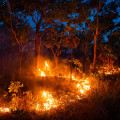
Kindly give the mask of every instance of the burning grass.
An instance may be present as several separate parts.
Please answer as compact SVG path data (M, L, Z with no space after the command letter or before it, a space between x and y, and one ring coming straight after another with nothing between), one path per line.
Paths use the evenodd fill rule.
M106 81L101 81L100 83L99 77L94 75L92 75L88 77L90 78L84 78L77 80L71 80L62 76L61 77L53 76L47 76L43 77L39 76L30 77L31 78L27 79L28 77L24 78L23 85L25 86L19 88L18 92L8 93L6 97L9 98L9 103L8 101L6 105L1 104L0 113L1 114L8 114L12 113L17 115L19 119L31 119L36 120L39 118L38 117L42 119L54 119L54 118L59 120L64 119L73 119L75 118L77 120L82 119L86 120L89 118L90 120L97 119L103 120L108 119L111 113L110 109L108 108L116 110L111 112L114 113L114 115L110 118L116 118L115 120L119 117L117 113L117 117L115 113L119 112L119 105L118 107L114 107L119 99L119 81L114 82L111 87L111 83ZM3 97L2 102L4 103L5 99ZM10 117L14 118L15 117L10 115ZM85 92L81 92L82 89ZM19 85L21 86L23 84L19 84L18 87Z
M31 114L32 113L39 114L43 117L46 113L48 117L44 119L50 119L51 114L53 119L55 117L57 120L58 118L63 119L63 118L62 116L59 116L59 111L63 116L64 114L65 113L67 115L67 110L71 115L72 113L72 119L74 115L81 114L79 111L78 104L81 109L82 106L82 112L86 109L90 110L88 113L93 109L94 113L100 115L101 110L103 115L106 119L106 114L110 114L104 110L108 109L106 103L107 100L112 100L110 99L115 98L113 102L115 102L118 98L120 95L120 85L119 83L120 79L116 80L115 82L111 84L111 81L101 81L102 76L91 74L89 76L80 78L73 73L71 77L69 73L66 73L64 76L62 72L62 74L58 74L58 72L53 73L52 67L51 69L49 65L45 60L45 63L43 67L38 70L38 73L31 74L27 74L23 77L21 82L13 81L8 85L9 91L5 96L4 91L1 97L0 112L1 114L10 113L16 113L17 111L21 114L28 112ZM97 108L99 112L99 114L95 112L96 110ZM101 108L101 106L105 106L107 108ZM85 108L86 104L88 104L87 108ZM90 117L93 115L87 115ZM96 104L98 108L95 107ZM74 110L76 112L73 112L73 108ZM64 119L67 119L67 116L66 117ZM105 115L104 113L103 111L105 111ZM76 107L73 106L76 105ZM20 83L22 82L23 84ZM56 116L54 115L57 114ZM76 118L77 119L80 117Z
M23 89L22 88L23 86L24 85L19 82L11 82L10 86L9 87L9 93L8 93L10 97L9 96L10 101L8 104L9 107L7 108L1 108L1 111L8 112L12 111L16 111L17 109L22 110L22 109L26 110L39 112L51 110L51 109L55 109L60 106L66 107L64 106L71 104L71 102L74 102L83 98L87 92L90 88L89 84L90 83L85 80L77 81L62 77L45 77L42 76L38 77L34 77L34 82L32 79L31 81L29 80L26 82L31 82L32 86L29 89L31 90L24 91L24 88L28 87L30 86L26 84L25 85ZM84 93L83 93L79 90L83 89L84 91ZM79 83L79 87L78 85Z

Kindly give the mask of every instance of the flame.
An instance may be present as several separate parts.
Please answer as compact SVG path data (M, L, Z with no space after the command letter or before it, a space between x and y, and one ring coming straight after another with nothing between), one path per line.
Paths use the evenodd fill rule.
M40 106L37 102L36 110L39 111L40 110L39 106Z
M40 70L40 68L37 70L39 71L38 75L43 77L46 76L44 72Z
M57 106L56 102L57 104L57 100L54 99L52 95L53 94L51 94L47 91L43 91L42 94L43 103L41 104L37 103L35 108L37 112L38 111L43 111L50 110L52 108L58 107Z
M81 94L85 94L86 91L90 90L90 87L89 82L87 77L86 80L81 80L84 81L80 84L79 82L76 86L79 90Z
M72 76L72 79L74 79L74 76Z
M60 77L64 78L69 79L72 77L72 80L75 80L77 83L75 87L77 88L76 91L77 94L75 98L79 99L83 99L81 97L82 95L86 95L88 90L89 90L91 89L90 85L89 78L83 79L79 79L79 76L73 76L74 74L72 76L69 74L67 75L59 75L56 77ZM36 104L36 110L37 110L41 111L40 110L44 111L49 110L52 108L56 107L62 103L63 104L64 104L63 101L67 101L65 100L62 101L60 98L60 101L54 99L51 93L47 91L43 91L42 93L42 97L41 95L43 103ZM50 77L54 76L50 70L50 68L47 62L48 61L45 61L45 65L44 68L43 66L44 70L42 68L38 70L39 72L39 76L44 76L42 77L46 76L46 75ZM69 97L67 97L63 96L64 99L64 97L68 99L69 98L70 103L71 102L75 100L73 98L72 100L68 94L67 96ZM40 70L42 69L43 71Z
M48 64L45 60L45 66L46 68L50 66Z
M88 85L84 85L84 89L87 90L91 89L90 88L90 86Z
M46 72L49 71L49 66L46 60L45 63L45 68Z
M82 89L80 89L81 94L84 94L85 91Z
M0 111L3 112L10 112L10 110L11 109L7 108L0 107Z
M78 82L77 87L80 87L80 84Z
M41 76L46 76L42 70L41 72Z
M88 84L90 82L87 80L86 79L84 83Z
M42 104L44 105L45 110L49 110L50 109L50 105L47 103Z
M56 102L53 97L49 92L43 91L43 95L45 102L44 104L43 102L44 110L48 110L52 108L53 107L57 107L56 103L55 105Z
M46 99L46 95L47 93L43 91L43 95Z

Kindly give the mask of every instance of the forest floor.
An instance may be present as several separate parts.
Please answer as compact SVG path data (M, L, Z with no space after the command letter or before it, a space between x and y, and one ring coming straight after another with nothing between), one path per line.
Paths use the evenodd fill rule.
M68 106L64 109L61 109L59 108L55 110L51 111L47 111L43 113L30 112L16 111L16 113L12 113L0 114L0 120L120 120L120 98L119 100L115 100L117 101L113 104L109 103L107 106L99 104L100 103L90 103L85 100L79 101Z
M76 100L65 106L66 107L59 106L56 108L51 109L43 112L44 111L34 112L36 111L19 110L8 113L0 113L0 120L120 120L120 95L117 94L117 97L116 94L114 98L114 96L104 97L104 99L100 97L93 97L93 99L92 100L88 100L90 99L86 97L79 100ZM55 88L54 90L56 90L63 87L64 79L63 82L59 84L61 85L55 84L53 86L52 82L57 79L55 79L54 80L45 82L41 82L43 81L41 80L38 82L36 81L37 84L39 84L45 88L45 86L48 87L48 85ZM119 79L120 76L116 75L118 76L106 76L105 79L111 79L112 81L118 79ZM34 87L33 83L29 82L23 84L29 84L28 86ZM9 78L8 75L6 79ZM26 79L30 79L30 78L24 78ZM31 77L31 81L33 78ZM59 79L56 80L60 81L59 80ZM65 85L64 87L66 88ZM38 77L37 79L39 79ZM56 82L58 83L60 82ZM44 87L43 85L44 83ZM56 86L58 87L55 87Z

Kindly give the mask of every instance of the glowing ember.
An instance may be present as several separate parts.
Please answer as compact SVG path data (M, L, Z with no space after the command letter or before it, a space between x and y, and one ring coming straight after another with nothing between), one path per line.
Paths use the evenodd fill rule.
M109 71L104 73L107 75L109 75L113 73Z
M77 87L80 87L80 84L78 82Z
M91 89L90 88L90 86L88 85L84 85L84 89L87 90Z
M82 99L78 94L77 97L78 100Z
M50 105L48 103L44 103L43 106L44 104L45 110L49 110L50 109Z
M84 94L84 90L82 89L80 89L81 94Z
M40 106L37 102L36 110L39 111L40 109L39 105Z
M0 111L5 113L6 112L10 112L10 109L8 108L4 108L0 107Z
M85 83L89 84L88 83L90 82L86 80L85 79Z

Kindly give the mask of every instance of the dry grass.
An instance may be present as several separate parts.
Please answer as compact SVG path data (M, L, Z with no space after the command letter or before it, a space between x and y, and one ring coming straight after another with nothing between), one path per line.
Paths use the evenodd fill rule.
M41 90L51 91L53 96L57 99L66 94L70 96L70 98L74 97L73 93L76 94L75 90L76 81L70 81L63 78L51 77L53 78L47 77L43 78L41 77L29 76L28 78L27 74L22 80L23 84L24 84L24 88L21 89L21 94L18 95L18 97L19 109L16 111L9 114L10 113L4 114L0 114L0 119L2 120L6 120L10 119L15 120L42 120L40 119L49 120L99 120L119 120L120 116L120 102L119 104L120 98L120 81L119 76L118 76L114 78L114 76L110 77L109 75L109 81L107 77L106 79L105 77L103 81L100 80L102 76L91 75L89 79L91 85L91 89L87 95L81 100L77 100L67 105L68 101L67 100L65 101L66 105L64 106L59 106L56 108L49 111L39 112L37 112L33 110L31 111L29 110L32 105L36 103L36 97ZM12 103L11 102L12 98L10 93L9 93L5 95L7 96L2 97L5 94L1 94L1 100L2 105L7 103L8 105ZM0 93L4 93L4 91L8 92L6 89L7 88L9 84L6 85L6 88L2 85L7 83L3 82L1 85L1 90L4 90ZM1 77L1 81L7 78L9 83L9 81L12 77L9 76L9 80L6 76ZM111 80L116 79L114 82Z

